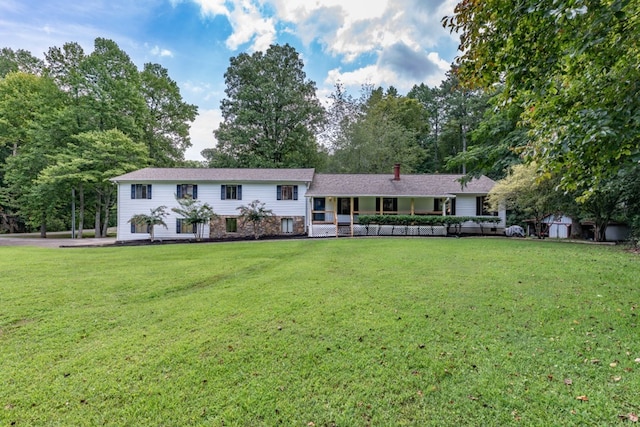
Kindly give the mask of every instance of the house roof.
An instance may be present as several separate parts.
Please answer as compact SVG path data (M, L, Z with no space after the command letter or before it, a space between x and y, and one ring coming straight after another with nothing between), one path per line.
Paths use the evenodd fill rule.
M314 169L310 168L302 169L250 169L228 168L145 168L112 178L111 181L117 182L130 181L157 182L168 181L175 182L179 181L186 182L216 181L229 182L267 181L288 182L309 182L313 179L314 173Z
M465 175L449 174L429 174L401 175L399 180L394 180L393 174L315 174L312 183L305 196L347 196L351 197L364 196L385 196L394 197L401 196L405 197L454 196L458 194L486 194L496 185L494 181L485 176L472 180L463 187L459 180Z

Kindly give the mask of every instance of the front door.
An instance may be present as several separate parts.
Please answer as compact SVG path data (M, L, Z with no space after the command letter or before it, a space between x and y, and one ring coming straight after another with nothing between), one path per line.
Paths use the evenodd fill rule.
M319 221L324 222L325 220L325 212L324 214L326 202L324 197L320 198L314 198L313 207L314 212L313 215L313 221ZM318 212L318 211L322 211L323 212Z

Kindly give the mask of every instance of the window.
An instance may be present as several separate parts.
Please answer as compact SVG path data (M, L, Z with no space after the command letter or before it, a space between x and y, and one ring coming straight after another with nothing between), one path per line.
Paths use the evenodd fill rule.
M237 218L226 218L225 222L226 228L226 232L230 233L237 232Z
M438 198L435 198L434 201L434 211L442 211L442 200Z
M221 200L242 200L242 185L221 185Z
M193 199L197 199L197 187L199 186L192 184L178 184L177 187L176 194L178 199L184 198L186 197L190 197Z
M298 185L277 185L277 200L298 200Z
M343 215L351 215L351 198L338 198L337 202L338 202L337 208L338 210L338 214ZM353 209L356 213L359 209L358 198L354 198L354 205Z
M176 233L179 234L195 234L197 230L196 229L196 224L188 224L184 218L178 218L176 221Z
M139 233L149 233L150 229L149 231L150 226L146 224L137 224L131 223L131 232L132 234Z
M382 210L383 214L397 214L397 203L398 199L396 198L376 198L376 212L380 212L380 200L382 199Z
M152 184L131 184L131 199L152 199Z
M476 216L496 216L499 214L496 212L492 212L490 211L486 202L486 196L478 196L480 197L476 197Z
M281 221L281 229L282 233L293 233L293 219L291 218L282 218Z
M320 198L314 198L313 207L314 212L313 215L313 221L325 221L325 206L326 202L324 197ZM316 212L319 211L321 212Z

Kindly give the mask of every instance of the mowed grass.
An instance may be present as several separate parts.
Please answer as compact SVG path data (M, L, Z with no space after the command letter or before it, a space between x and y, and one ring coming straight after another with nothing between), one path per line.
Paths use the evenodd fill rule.
M130 247L51 249L0 246L0 425L308 426L471 425L611 425L629 423L640 411L640 338L637 313L640 300L640 258L615 247L486 238L454 239L371 239L366 238Z

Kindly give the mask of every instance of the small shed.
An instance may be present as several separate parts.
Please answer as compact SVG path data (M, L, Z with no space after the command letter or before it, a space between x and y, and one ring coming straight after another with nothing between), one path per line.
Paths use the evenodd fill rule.
M551 214L546 217L541 221L547 225L548 235L549 238L565 239L571 237L572 218L562 214Z

